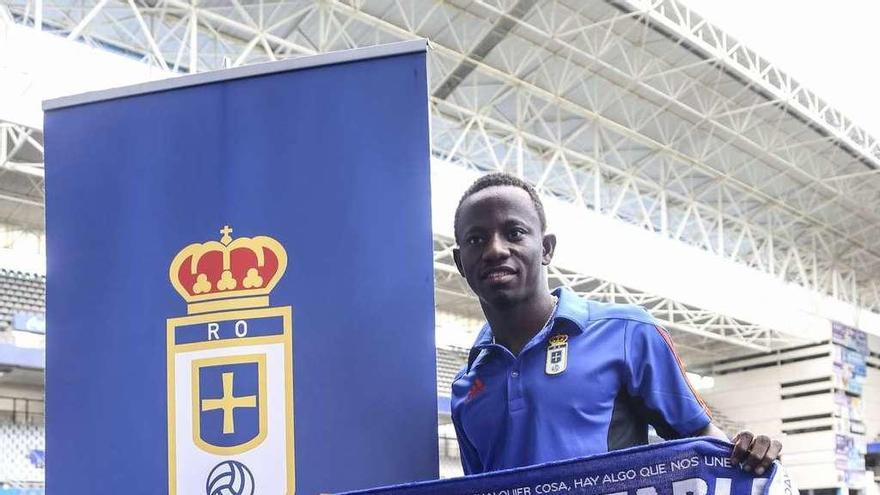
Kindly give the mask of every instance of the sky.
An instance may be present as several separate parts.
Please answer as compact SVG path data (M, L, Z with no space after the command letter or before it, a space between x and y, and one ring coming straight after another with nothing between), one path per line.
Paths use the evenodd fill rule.
M43 123L41 101L45 99L133 84L166 77L170 74L155 67L149 66L131 58L76 42L72 42L61 37L18 24L6 23L0 17L0 120L40 129Z
M876 138L880 140L880 0L681 0L707 20L742 42L806 86L821 98L844 113Z

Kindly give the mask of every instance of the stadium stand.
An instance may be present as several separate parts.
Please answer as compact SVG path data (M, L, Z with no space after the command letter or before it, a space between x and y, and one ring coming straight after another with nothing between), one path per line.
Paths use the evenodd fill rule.
M0 452L0 480L11 488L16 488L22 490L35 488L42 484L44 479L45 447L45 427L41 425L18 424L10 422L1 422L0 427L0 445L4 445ZM0 494L6 494L0 490Z
M15 314L24 312L38 314L45 314L45 276L0 268L0 343L12 343L13 337L10 331L13 327L13 321Z
M40 495L44 493L45 434L43 411L43 401L15 395L17 390L16 383L8 375L0 385L0 495ZM21 343L19 337L30 332L19 332L21 323L16 323L17 316L41 316L45 314L45 276L37 274L0 268L0 344L15 346ZM13 370L7 363L0 362L0 377ZM34 335L39 336L41 332L37 331ZM31 369L30 374L37 373Z
M451 392L451 384L455 376L464 366L467 360L468 350L456 347L437 347L437 389L439 397L449 397Z

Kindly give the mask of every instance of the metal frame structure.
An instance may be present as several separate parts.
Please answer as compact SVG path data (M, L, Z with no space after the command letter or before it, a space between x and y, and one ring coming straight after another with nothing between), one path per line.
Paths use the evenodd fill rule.
M482 171L503 170L516 173L536 185L540 192L702 249L807 288L874 311L880 311L880 143L791 78L675 0L94 0L11 0L0 12L16 22L130 56L173 72L190 73L302 55L417 38L429 38L433 48L430 58L433 153L439 160ZM667 326L685 330L695 350L722 340L748 347L774 346L780 338L773 331L554 268L554 281L603 299L637 302L664 313ZM450 265L438 260L438 278Z
M38 130L12 123L0 122L0 247L10 247L23 240L39 246L43 245L44 231L43 219L44 199L44 187L42 133Z

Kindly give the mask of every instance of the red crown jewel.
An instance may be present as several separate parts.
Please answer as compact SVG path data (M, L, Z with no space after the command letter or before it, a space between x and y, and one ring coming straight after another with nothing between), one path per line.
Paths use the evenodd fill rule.
M232 227L226 226L219 231L222 235L221 240L190 244L178 253L170 265L169 274L173 286L189 304L219 299L267 296L283 274L287 263L286 251L276 240L266 236L231 238Z

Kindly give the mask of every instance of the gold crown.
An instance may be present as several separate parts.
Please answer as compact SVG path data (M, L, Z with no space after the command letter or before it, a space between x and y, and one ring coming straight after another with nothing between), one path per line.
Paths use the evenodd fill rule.
M273 238L266 236L231 238L232 228L227 225L220 230L221 240L190 244L181 250L172 261L169 270L169 275L172 285L188 304L188 314L231 309L237 309L268 306L268 295L283 275L287 264L287 254L282 245Z

